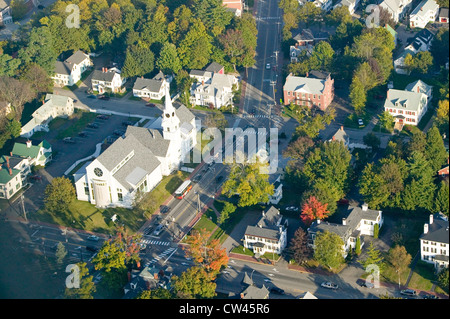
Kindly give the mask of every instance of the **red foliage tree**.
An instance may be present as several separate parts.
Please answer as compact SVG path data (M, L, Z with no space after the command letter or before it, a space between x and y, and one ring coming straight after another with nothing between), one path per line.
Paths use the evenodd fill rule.
M310 225L314 220L318 219L322 219L326 218L329 214L330 213L327 209L328 204L322 204L320 201L319 202L315 196L310 196L303 205L302 207L302 211L300 217L305 224L306 225Z

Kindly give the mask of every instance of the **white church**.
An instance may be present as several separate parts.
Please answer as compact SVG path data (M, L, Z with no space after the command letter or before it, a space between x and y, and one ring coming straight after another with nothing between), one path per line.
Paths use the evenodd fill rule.
M183 161L197 143L197 130L195 117L189 109L183 105L177 108L174 107L167 86L164 110L162 116L157 119L149 125L145 127L128 126L124 137L119 138L93 161L88 162L74 174L74 178L77 196L79 200L88 201L98 207L113 207L117 206L131 208L134 203L135 196L138 192L145 193L151 191L163 178L179 168Z

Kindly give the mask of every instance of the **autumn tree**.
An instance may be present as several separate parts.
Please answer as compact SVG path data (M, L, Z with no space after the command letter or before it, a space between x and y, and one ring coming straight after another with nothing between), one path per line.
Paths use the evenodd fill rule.
M196 264L196 265L201 267L214 279L222 267L226 266L228 262L228 257L226 253L226 249L222 248L218 239L210 240L211 233L202 228L200 231L194 230L192 232L187 238L186 242L188 245L185 251L187 256L191 257Z
M313 221L318 219L322 220L326 218L329 214L330 213L327 209L328 204L323 204L317 200L317 198L313 196L310 196L303 205L302 207L301 216L300 214L301 219L305 225L310 225Z
M113 240L109 240L104 242L102 246L98 252L92 260L92 264L93 263L96 270L100 270L102 274L103 279L101 280L111 289L118 289L124 285L126 281L127 275L127 271L125 262L127 255L127 253L119 242Z
M295 262L299 264L302 264L312 257L312 250L308 243L308 236L306 232L300 227L296 231L291 241L289 249Z
M5 101L11 103L11 105L14 116L15 119L20 120L21 118L24 106L26 103L32 101L36 96L35 92L31 88L27 82L4 76L0 76L0 100Z
M390 249L387 256L387 261L391 264L395 271L398 275L398 279L399 289L401 284L400 280L402 273L407 270L411 262L412 258L410 254L408 254L404 246L402 246L396 245L396 246Z

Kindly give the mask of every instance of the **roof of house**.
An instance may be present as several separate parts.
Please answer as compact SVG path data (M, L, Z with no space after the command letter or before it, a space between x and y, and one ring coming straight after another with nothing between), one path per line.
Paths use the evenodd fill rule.
M117 74L121 75L115 71L110 69L105 72L102 71L104 70L100 70L96 69L92 74L92 80L102 81L107 82L111 82L116 74Z
M410 16L414 16L416 15L423 18L424 19L428 19L428 11L431 10L437 11L439 9L439 5L437 4L435 0L422 0L417 6L411 13Z
M0 11L10 6L11 0L0 0Z
M341 128L332 136L332 140L339 141L343 142L344 144L348 142L348 136L343 127L342 125Z
M223 66L216 62L211 62L205 69L205 71L207 71L211 72L216 73L220 71L224 68Z
M4 164L0 164L0 184L6 184L19 174L20 174L20 170L12 168L11 167L11 171L8 169L6 163Z
M55 94L46 94L44 101L46 102L51 101L52 104L56 106L66 106L68 102L69 102L73 99L72 98L67 96Z
M408 43L407 46L411 45L414 49L418 50L422 44L424 44L428 45L432 40L434 36L432 32L427 29L423 29L415 35Z
M449 223L447 219L447 221L436 218L434 218L433 223L428 225L428 230L427 234L422 234L420 237L421 240L424 240L437 242L449 244Z
M143 90L145 89L151 92L154 92L159 93L161 89L163 82L158 80L153 79L137 78L134 84L133 89L134 90Z
M278 209L272 206L270 208L263 212L261 217L258 221L255 226L248 225L246 229L245 234L246 235L271 239L278 240L281 235L280 229L281 221L282 217Z
M405 90L413 92L427 94L430 89L432 89L432 86L428 85L424 82L420 80L417 80L417 81L410 83L406 86Z
M241 291L242 299L267 299L269 295L269 291L264 285L260 288L257 287L253 285L249 285L242 293Z
M39 154L40 149L40 145L32 145L29 147L24 143L18 143L16 142L13 147L12 153L14 156L25 157L37 158Z
M69 63L75 64L79 64L85 60L89 58L89 56L83 52L79 50L78 50L68 58L65 61Z
M440 8L439 13L439 17L446 18L450 17L449 16L449 8Z
M57 74L70 75L73 69L74 65L74 64L66 62L58 61L56 61L55 64L54 72Z
M290 74L287 78L284 86L284 90L288 91L292 91L304 93L315 94L322 94L324 90L325 86L325 80L321 79L294 76Z
M425 94L403 90L389 89L388 92L388 96L385 101L384 108L401 108L404 110L420 112L425 106L427 101L427 97ZM395 104L398 103L398 105Z

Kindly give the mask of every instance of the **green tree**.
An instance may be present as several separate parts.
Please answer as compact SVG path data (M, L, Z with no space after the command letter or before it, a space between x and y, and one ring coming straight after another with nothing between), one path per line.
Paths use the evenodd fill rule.
M356 114L360 115L363 114L365 106L367 99L367 94L363 84L357 76L354 76L350 87L350 93L349 97L351 102L351 104L355 110Z
M202 69L210 60L210 56L212 52L212 42L213 38L207 33L205 26L201 20L196 19L184 38L180 43L178 50L178 54L182 63L183 67L190 69Z
M394 127L395 121L394 117L387 111L383 111L379 116L379 120L381 127L382 127L391 132L392 131Z
M306 25L309 25L317 20L319 16L321 16L323 13L322 9L318 7L312 2L306 2L304 5L300 6L299 10L298 11L299 20L302 22L306 23Z
M443 139L437 127L434 126L428 130L426 137L425 156L429 160L431 168L435 174L445 163L448 157L448 155L444 145Z
M330 13L326 15L326 17L325 21L330 25L337 26L341 24L346 24L351 22L352 21L352 17L347 6L342 5L332 10L331 11Z
M127 48L126 56L124 64L122 71L122 76L125 77L142 76L148 74L153 71L154 67L154 56L152 51L147 48L136 45Z
M175 45L171 43L166 42L161 50L160 55L156 62L156 67L164 73L167 74L173 73L177 74L182 68L180 59L179 59L177 51Z
M63 243L61 242L60 241L57 245L56 253L55 254L57 263L60 265L63 263L65 256L66 258L67 252L67 251Z
M449 291L449 269L447 268L443 268L438 275L438 281L439 285L442 289L448 293Z
M93 281L93 276L89 276L89 271L85 262L81 263L77 263L79 271L79 276L80 288L65 288L65 299L93 299L93 295L96 291L96 287Z
M11 14L14 21L19 21L23 19L27 13L28 11L28 7L25 0L12 0L10 5L11 9Z
M229 202L225 202L225 204L221 212L218 220L218 224L222 224L229 218L231 214L235 212L236 208L233 204Z
M0 76L4 76L13 77L16 73L18 71L19 67L21 64L21 60L16 58L16 59L13 58L9 55L4 53L0 53Z
M335 269L344 263L344 243L340 236L334 233L326 231L324 232L317 232L314 243L315 248L314 251L314 259L323 265L331 269Z
M376 240L379 236L379 225L377 222L374 226L373 238L374 237Z
M398 275L398 281L399 287L400 289L401 281L400 283L402 273L407 270L411 262L412 258L410 254L408 254L404 246L402 246L396 245L396 246L390 249L389 250L387 257L387 261L391 264L395 271Z
M361 253L361 242L360 237L357 237L355 247L355 253L358 257Z
M441 181L437 190L435 202L435 212L441 212L447 216L448 218L449 214L449 185L447 181Z
M175 276L173 278L173 287L176 293L179 298L188 299L207 298L211 298L216 296L216 283L212 282L211 276L201 267L195 266L188 269L182 273L179 277Z
M171 293L172 292L162 287L158 287L160 288L149 290L145 290L135 299L174 299L177 297Z
M193 0L193 5L191 6L194 17L199 20L204 22L205 26L214 37L222 33L232 20L233 14L225 8L221 0Z
M379 207L386 202L389 197L389 193L386 186L385 182L381 176L377 173L373 164L372 163L368 163L362 172L358 185L360 194L363 196L365 202L367 202L370 206L375 208Z
M433 57L433 59L438 66L444 66L447 61L448 58L447 53L449 50L449 30L444 28L439 28L438 32L437 33L433 39L430 51Z
M120 243L121 242L116 241L105 241L95 257L93 258L92 262L96 270L101 270L103 279L102 280L107 286L110 289L117 289L121 288L125 284L127 277L127 271L125 262L127 253Z
M223 185L222 194L228 197L238 194L239 198L238 207L243 207L255 205L259 203L266 203L269 201L269 197L274 194L274 186L269 183L269 175L261 172L262 169L264 171L265 164L257 163L251 163L246 165L234 164L231 165L231 171L228 179Z
M384 259L380 251L374 246L373 241L372 241L369 246L368 250L367 251L367 258L361 261L360 262L364 269L367 269L368 266L373 265L377 266L381 275L382 272L385 268L385 264Z
M55 177L51 182L45 189L45 197L44 201L46 210L51 212L60 213L67 211L69 206L76 198L76 194L75 189L71 182L68 178L64 177Z
M374 133L370 132L363 137L363 140L364 144L370 147L375 151L379 149L381 141L380 140Z

